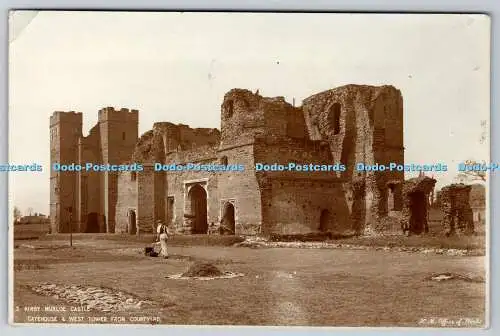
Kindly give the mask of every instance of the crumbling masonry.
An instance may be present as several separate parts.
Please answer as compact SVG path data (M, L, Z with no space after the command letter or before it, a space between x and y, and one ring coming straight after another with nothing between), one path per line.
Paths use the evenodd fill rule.
M452 235L457 233L466 235L470 235L474 233L473 211L470 205L470 198L471 186L462 184L452 184L441 189L440 194L441 201L440 205L444 213L443 226L444 231L447 236Z
M437 181L426 176L420 176L422 177L413 178L405 181L403 188L403 195L404 203L402 215L401 225L403 232L408 235L413 234L429 233L428 219L429 196L433 190Z
M144 171L115 173L51 172L51 220L53 232L68 232L71 224L73 232L109 232L137 234L152 232L156 220L162 220L181 234L202 234L213 232L235 234L306 233L320 231L367 234L385 231L401 214L403 207L402 189L404 178L402 171L383 172L355 170L356 163L375 164L404 163L403 134L403 103L400 91L391 86L348 85L314 95L304 100L301 107L292 106L281 97L268 98L244 89L234 89L225 94L221 107L221 129L196 128L164 122L154 124L152 129L138 138L138 111L106 109L99 111L99 121L85 138L82 134L82 113L55 112L51 119L51 163L141 163ZM255 171L255 163L286 164L290 162L301 164L345 164L346 172L330 172ZM238 164L244 166L244 171L217 172L209 171L194 171L156 172L153 165L156 161L165 164Z

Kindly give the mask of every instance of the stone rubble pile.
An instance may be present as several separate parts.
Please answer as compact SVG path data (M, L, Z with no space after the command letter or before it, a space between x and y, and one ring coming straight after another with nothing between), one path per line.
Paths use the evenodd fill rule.
M408 252L430 254L437 254L453 256L461 256L482 255L482 251L474 251L462 249L427 248L423 247L401 247L379 246L370 246L347 244L324 242L271 242L260 239L259 240L253 239L249 239L235 245L239 247L262 248L293 248L316 249L339 249L362 250L377 250L401 252Z
M446 272L445 273L437 274L431 276L427 278L427 280L436 281L441 282L439 281L454 280L461 280L469 282L483 283L485 282L485 278L483 276L470 273L466 274L457 274Z
M59 299L75 305L88 307L89 309L103 312L131 310L140 309L147 305L154 304L150 301L143 301L128 294L118 291L114 291L97 287L88 287L73 285L59 285L47 283L43 283L32 287L33 291L40 295L50 296L55 299Z
M175 280L207 280L226 279L230 279L239 277L243 277L244 275L243 273L223 272L221 275L217 276L188 276L184 276L182 273L170 275L165 277L165 278Z

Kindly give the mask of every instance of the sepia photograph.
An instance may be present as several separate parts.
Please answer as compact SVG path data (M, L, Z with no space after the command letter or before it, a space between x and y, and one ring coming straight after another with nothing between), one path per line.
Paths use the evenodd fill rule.
M191 12L36 11L16 10L9 12L9 162L0 166L9 176L9 291L10 323L17 325L98 325L342 327L481 328L489 327L489 183L500 164L490 161L490 17L478 14Z

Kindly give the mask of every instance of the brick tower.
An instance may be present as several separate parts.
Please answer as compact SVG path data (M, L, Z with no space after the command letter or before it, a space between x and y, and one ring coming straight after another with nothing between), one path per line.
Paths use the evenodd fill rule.
M126 109L116 110L111 107L107 107L100 110L98 115L101 144L102 164L121 164L130 161L138 138L138 111ZM118 172L101 172L101 196L103 211L105 218L106 233L114 233L115 229L115 219L117 195L117 180Z
M78 141L82 134L82 114L79 113L73 112L54 112L50 119L50 209L51 231L54 233L59 232L63 233L70 232L70 224L75 231L75 216L77 188L77 172L58 172L53 169L53 165L57 163L71 165L69 164L78 163Z

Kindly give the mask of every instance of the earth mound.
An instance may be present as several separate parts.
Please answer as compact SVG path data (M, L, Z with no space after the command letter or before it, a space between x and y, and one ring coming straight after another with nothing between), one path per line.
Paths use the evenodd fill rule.
M182 277L215 277L222 276L223 274L218 268L213 265L209 263L201 262L195 262L189 267L187 271L182 274Z

